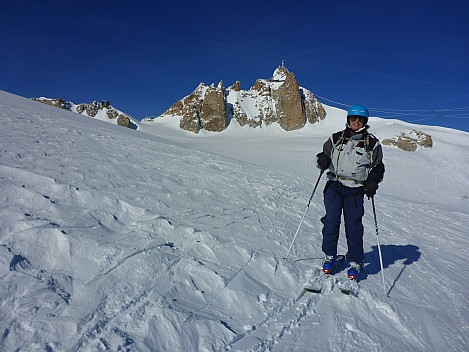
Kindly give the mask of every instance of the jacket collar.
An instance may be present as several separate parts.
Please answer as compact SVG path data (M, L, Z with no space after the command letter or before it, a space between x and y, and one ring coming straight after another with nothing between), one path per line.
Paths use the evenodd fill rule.
M368 130L369 126L367 125L366 125L361 129L357 131L353 131L348 125L346 125L346 129L344 130L344 134L343 134L345 138L351 138L354 136L358 135L365 136L368 134Z

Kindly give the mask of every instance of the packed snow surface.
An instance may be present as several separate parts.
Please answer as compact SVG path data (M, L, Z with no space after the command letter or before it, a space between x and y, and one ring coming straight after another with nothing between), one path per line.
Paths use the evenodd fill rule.
M365 264L358 296L345 296L331 284L321 294L303 293L302 288L322 260L320 219L324 214L322 191L326 178L321 179L288 260L284 259L319 175L314 158L331 133L344 128L345 112L327 107L327 119L296 132L283 132L277 125L254 129L237 126L235 120L225 132L194 134L178 129L176 119L167 118L141 124L138 131L108 124L0 91L1 144L0 155L0 351L468 351L469 341L469 267L467 263L469 243L469 133L444 128L412 125L396 120L370 118L371 131L381 140L415 128L432 135L434 147L410 152L384 145L386 173L375 200L384 269L380 269L375 225L370 201L365 200ZM340 253L347 252L341 229Z

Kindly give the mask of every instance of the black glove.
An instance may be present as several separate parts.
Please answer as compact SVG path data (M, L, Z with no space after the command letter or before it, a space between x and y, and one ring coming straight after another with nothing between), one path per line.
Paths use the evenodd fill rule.
M322 171L326 170L329 166L331 162L331 160L324 152L320 152L322 153L317 154L317 165L321 171Z
M378 188L378 181L377 183L374 179L370 179L366 181L364 185L364 191L366 195L368 198L372 198L375 195Z

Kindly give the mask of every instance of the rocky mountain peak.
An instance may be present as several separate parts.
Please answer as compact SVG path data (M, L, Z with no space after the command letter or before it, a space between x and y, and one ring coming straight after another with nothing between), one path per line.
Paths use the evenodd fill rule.
M288 69L285 67L283 63L282 62L282 66L280 66L275 70L271 79L271 81L276 81L281 82L285 81L285 80L290 73Z
M168 116L179 119L180 127L191 132L197 133L202 129L219 132L228 127L230 121L234 120L241 126L259 127L277 123L286 131L300 129L307 123L315 123L325 118L326 114L323 107L310 91L300 86L293 72L289 71L282 63L274 72L270 79L259 78L249 90L241 90L239 81L225 89L222 80L218 85L212 84L208 86L202 83L190 94L172 105L168 110L156 118ZM151 122L154 118L148 118L144 120Z

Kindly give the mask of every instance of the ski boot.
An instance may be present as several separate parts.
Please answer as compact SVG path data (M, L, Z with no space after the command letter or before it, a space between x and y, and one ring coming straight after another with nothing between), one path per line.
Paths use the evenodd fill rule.
M326 256L323 262L322 271L326 274L332 274L333 270L334 271L336 263L336 256Z
M350 261L349 266L347 273L348 278L351 280L356 280L360 272L362 267L362 263L357 262L353 261Z

